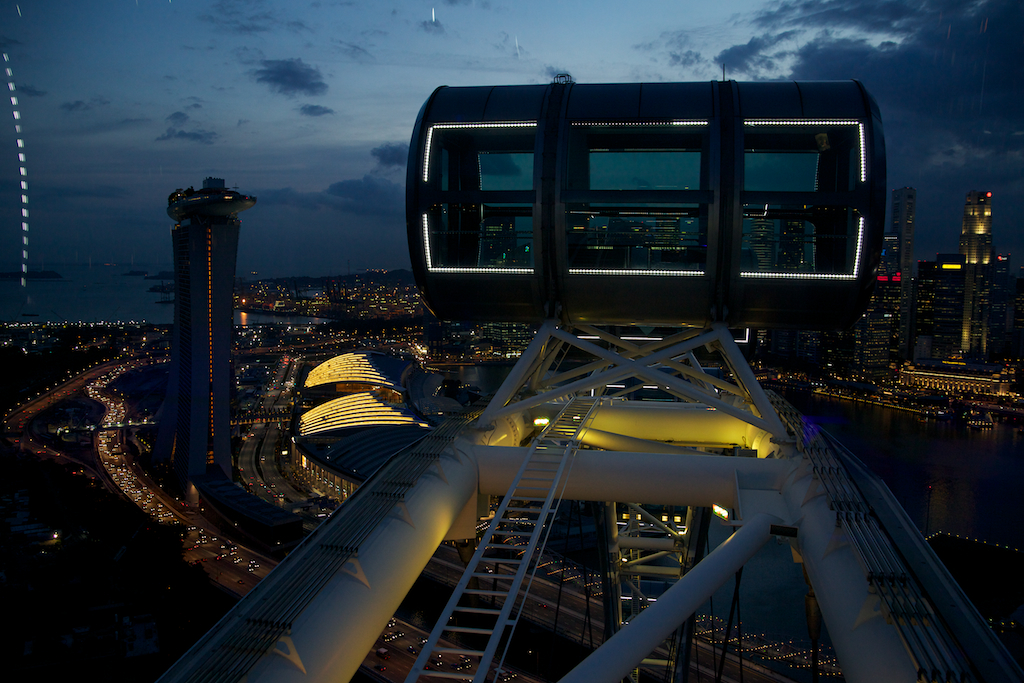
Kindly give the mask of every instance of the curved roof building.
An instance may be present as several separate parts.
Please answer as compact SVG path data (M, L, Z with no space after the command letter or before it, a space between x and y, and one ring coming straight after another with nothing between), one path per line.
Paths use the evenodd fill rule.
M304 388L311 388L329 384L357 384L388 388L397 391L402 391L402 376L409 366L409 362L393 358L380 353L367 351L348 353L334 357L315 367L309 374L304 383Z
M370 391L340 397L315 407L300 416L296 437L308 437L343 430L391 425L418 425L425 427L430 427L407 409L386 403L377 398Z

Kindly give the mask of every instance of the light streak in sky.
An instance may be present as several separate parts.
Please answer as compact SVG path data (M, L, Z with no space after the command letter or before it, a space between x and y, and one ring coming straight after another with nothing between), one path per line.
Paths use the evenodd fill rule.
M22 216L21 226L22 230L21 287L27 287L28 256L29 210L28 183L25 148L20 122L21 116L13 72L9 65L10 59L8 53L2 53L5 71L15 123L15 129L17 136L17 142L20 177L21 212Z

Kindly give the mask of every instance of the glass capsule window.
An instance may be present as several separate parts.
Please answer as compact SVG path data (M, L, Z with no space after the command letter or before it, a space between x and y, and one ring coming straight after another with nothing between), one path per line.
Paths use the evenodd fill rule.
M696 274L703 270L706 259L706 244L700 229L700 214L698 205L664 205L631 206L594 204L569 204L566 211L567 253L570 272L609 271L683 271Z
M474 269L517 269L531 272L533 264L533 233L532 204L490 203L441 203L425 217L428 243L428 266L434 270L441 268Z
M707 261L707 201L706 190L707 121L678 121L653 123L598 123L576 122L570 128L565 181L562 196L566 206L565 223L568 265L570 274L702 275Z
M852 120L831 121L746 121L744 128L743 182L743 227L740 265L742 277L853 279L858 274L865 221L858 207L867 173L863 124Z
M428 129L423 157L423 195L431 197L430 208L423 216L423 237L428 269L437 272L487 272L532 273L534 264L533 242L534 160L535 122L508 122L467 124L453 123L432 124Z

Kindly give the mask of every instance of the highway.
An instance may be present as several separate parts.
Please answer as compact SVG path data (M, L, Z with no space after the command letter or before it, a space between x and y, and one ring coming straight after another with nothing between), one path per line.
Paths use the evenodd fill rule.
M185 560L201 564L215 583L229 593L241 597L275 566L277 561L251 549L235 545L233 554L228 554L226 546L230 542L219 537L220 531L196 512L185 508L156 484L131 457L125 443L126 433L125 423L128 407L123 399L107 391L107 386L120 375L153 362L149 359L123 359L104 363L68 380L10 412L5 421L6 433L15 439L21 450L34 453L38 457L62 460L80 467L111 491L131 501L157 522L168 524L178 522L187 528ZM91 452L76 452L74 456L44 443L34 432L34 420L45 410L60 402L82 394L102 406L101 418L93 433L93 448Z

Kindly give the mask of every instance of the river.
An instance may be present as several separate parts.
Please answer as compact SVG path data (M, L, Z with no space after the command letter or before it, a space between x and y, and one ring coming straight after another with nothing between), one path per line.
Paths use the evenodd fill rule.
M1024 548L1024 526L1019 518L1021 509L1019 496L1024 489L1024 435L1018 425L997 421L992 429L974 430L957 421L922 420L915 414L867 404L790 391L785 397L810 420L831 433L883 480L925 535L943 532L1020 549Z

